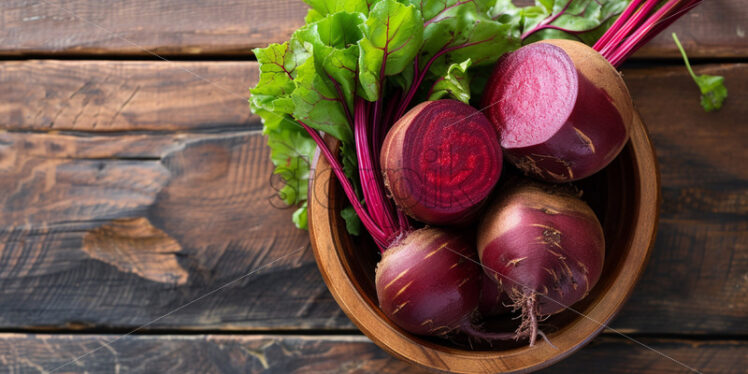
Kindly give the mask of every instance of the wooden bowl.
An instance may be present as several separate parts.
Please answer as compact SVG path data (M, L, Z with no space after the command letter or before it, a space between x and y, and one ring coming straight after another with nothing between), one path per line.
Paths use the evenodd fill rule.
M341 308L360 330L384 350L406 361L436 370L463 373L517 373L534 371L548 366L566 357L586 344L602 330L622 307L646 265L655 236L660 198L658 169L654 151L643 124L637 115L632 130L631 139L619 156L604 170L591 177L577 183L584 191L584 198L593 208L603 224L606 241L606 257L601 279L585 299L573 305L570 310L554 315L541 325L556 349L541 340L532 348L524 341L471 350L448 341L417 336L406 332L390 322L378 306L374 283L374 273L380 255L367 235L357 238L348 235L339 211L345 206L346 198L332 174L329 164L323 157L319 158L309 192L309 231L317 264L330 291ZM513 327L504 325L505 331L513 331Z

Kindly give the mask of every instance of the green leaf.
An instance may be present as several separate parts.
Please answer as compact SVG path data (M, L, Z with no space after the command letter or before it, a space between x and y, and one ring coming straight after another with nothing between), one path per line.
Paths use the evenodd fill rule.
M709 112L720 109L728 94L726 87L724 85L724 78L721 76L699 75L696 80L695 80L699 87L702 94L701 99L701 104L705 111Z
M346 225L346 230L351 234L357 236L360 234L362 227L362 223L355 210L352 206L349 205L340 212L341 216L344 220Z
M610 0L602 2L598 0L572 0L569 4L569 0L549 0L545 1L536 1L536 7L529 7L523 10L524 21L523 26L523 33L527 33L539 26L538 31L527 37L522 43L527 44L539 40L556 38L577 40L590 45L596 42L615 20L616 16L621 13L628 4L629 0ZM558 14L561 14L548 25L561 29L545 28L540 23ZM542 8L544 16L538 12ZM568 3L568 8L563 9Z
M536 0L536 4L543 7L549 13L555 8L556 2L555 0Z
M282 114L291 114L294 110L294 105L290 95L295 89L294 79L298 65L310 56L309 52L303 48L293 47L288 43L272 44L265 48L253 49L259 63L260 77L259 81L255 88L251 89L250 108L259 115L259 110L276 114L273 120L277 118L283 118ZM268 120L263 116L264 123Z
M459 64L455 63L449 66L448 70L446 75L438 79L433 85L428 100L437 100L447 95L464 103L469 105L470 97L470 80L467 71L471 64L471 60L468 59Z
M724 77L720 76L704 75L697 76L692 69L685 51L674 32L672 36L683 57L686 66L693 79L700 89L701 95L701 104L705 111L709 112L720 109L728 94L727 88L724 85Z
M384 77L400 73L412 62L421 46L423 38L423 22L419 11L414 6L401 4L394 0L382 0L373 6L366 21L361 27L364 37L359 43L360 52L359 59L359 80L361 84L361 96L370 101L376 101L381 96Z
M300 39L311 46L312 53L314 57L317 71L322 73L322 77L329 80L335 89L339 89L347 106L349 111L353 112L353 103L357 82L356 72L358 64L358 43L363 36L359 27L366 19L364 15L360 13L339 12L321 19L314 24L306 26L295 33L293 38Z
M314 9L309 9L306 16L305 17L305 24L310 24L315 22L323 18L324 18L324 16Z
M519 48L519 28L515 19L497 14L494 20L490 14L498 7L488 1L444 0L409 0L412 4L416 4L424 12L424 40L423 47L419 55L419 66L423 69L429 60L438 55L440 57L428 68L435 78L445 75L449 67L454 63L460 63L470 58L474 66L494 63L503 53Z
M274 113L264 112L260 114L266 122L264 131L268 138L268 144L271 150L271 160L276 167L274 174L279 174L285 182L285 186L279 191L279 195L287 204L292 205L307 199L307 189L312 157L316 148L316 144L301 127L287 116L280 116Z
M253 96L258 95L273 96L278 97L290 95L295 87L293 82L296 68L309 57L309 53L303 49L293 49L289 47L289 42L281 44L271 44L265 48L258 48L253 50L260 65L260 78L256 87L250 91Z
M351 127L345 114L343 99L339 97L332 83L327 79L316 69L313 57L297 68L296 87L292 95L294 106L294 118L317 130L323 131L346 143L353 143L353 138Z
M287 205L293 205L306 200L311 158L317 145L289 115L295 110L291 95L296 86L294 81L299 63L309 57L308 52L302 48L292 48L288 42L281 44L272 44L266 48L254 50L260 65L260 79L256 87L251 90L250 106L253 112L261 117L263 124L263 133L267 136L271 154L271 160L275 166L274 174L280 175L284 182L284 186L277 191L279 196Z
M303 122L313 128L327 133L347 144L352 144L353 138L349 114L352 110L356 84L355 75L358 49L356 44L363 35L357 26L364 22L363 15L341 12L329 16L296 31L291 37L290 44L294 49L303 49L311 55L305 62L296 67L294 80L295 88L291 95L294 110L293 115L295 119Z
M292 214L292 219L297 228L302 229L308 229L308 224L307 215L308 211L307 206L307 202L304 202L301 207L300 207Z
M324 18L325 16L339 12L347 12L352 13L359 12L364 14L368 14L370 3L372 1L360 0L304 0L315 12L315 17ZM309 17L308 13L307 17Z

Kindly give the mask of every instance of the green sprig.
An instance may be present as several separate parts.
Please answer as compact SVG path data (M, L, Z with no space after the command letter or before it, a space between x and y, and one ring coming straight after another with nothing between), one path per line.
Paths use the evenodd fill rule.
M728 94L727 88L724 85L724 77L703 74L697 76L692 69L685 51L675 33L672 33L672 36L683 57L686 66L691 76L700 89L701 95L701 104L705 111L709 112L720 109Z

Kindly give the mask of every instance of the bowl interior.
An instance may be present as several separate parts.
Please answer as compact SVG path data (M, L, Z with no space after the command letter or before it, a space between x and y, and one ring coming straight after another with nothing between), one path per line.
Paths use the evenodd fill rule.
M606 324L620 308L632 289L645 264L653 241L659 200L659 185L654 154L641 121L636 121L632 138L616 159L602 171L584 180L575 183L583 192L582 198L593 208L603 226L606 243L605 262L601 277L588 296L565 311L552 316L543 322L541 327L548 337L559 349L544 347L541 355L536 348L534 359L523 358L514 365L508 358L531 354L534 348L528 348L525 341L481 346L471 351L462 341L425 338L407 333L391 323L378 307L374 281L376 266L380 256L373 242L365 235L355 237L348 235L340 212L346 203L346 198L335 179L328 176L320 175L320 161L313 186L314 200L310 205L310 232L318 264L329 289L348 316L373 340L391 353L416 363L441 370L453 370L455 364L446 359L457 357L457 362L481 361L478 365L460 365L460 371L525 371L547 366L576 350L602 330ZM513 331L517 322L505 315L487 321L485 328L494 331ZM438 361L430 358L435 355L439 356ZM415 347L425 352L414 352ZM323 180L324 186L316 185Z
M583 192L582 197L592 208L603 226L606 243L605 262L600 280L587 297L571 307L575 311L569 310L553 315L540 325L551 340L554 334L575 319L582 318L578 313L584 313L599 298L599 294L609 288L610 283L616 279L616 274L630 239L631 233L624 228L633 227L634 213L638 198L634 186L638 177L632 165L632 148L629 143L613 162L601 172L574 184ZM379 310L375 286L375 270L380 257L378 250L369 236L365 235L354 237L347 233L340 211L345 207L347 201L339 184L335 183L331 186L330 202L332 209L330 213L333 220L337 221L334 234L345 244L336 248L348 276L359 286L362 293L374 309ZM502 315L487 319L485 328L495 331L513 331L517 326L518 320L511 320L511 315ZM524 346L527 342L501 342L473 347L486 350L497 350ZM450 341L444 339L417 337L416 339L427 340L435 344L453 348L464 348L459 339Z

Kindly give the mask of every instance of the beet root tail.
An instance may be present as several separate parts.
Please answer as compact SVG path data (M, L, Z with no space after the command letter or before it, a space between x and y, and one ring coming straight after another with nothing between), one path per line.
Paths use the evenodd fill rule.
M471 338L481 341L491 342L494 341L505 341L512 340L516 339L516 333L495 333L483 331L482 329L474 324L470 321L466 320L459 329Z
M521 315L522 321L515 333L515 339L519 339L527 336L529 340L529 346L534 346L538 335L539 336L554 348L559 349L554 345L553 345L544 333L538 328L538 309L535 292L530 292L529 294L523 293L518 297L514 299L515 302L513 306L514 310L522 310Z
M530 321L530 328L529 345L534 346L536 339L538 331L538 324L536 314L535 297L534 295L527 300L527 310L529 315Z

